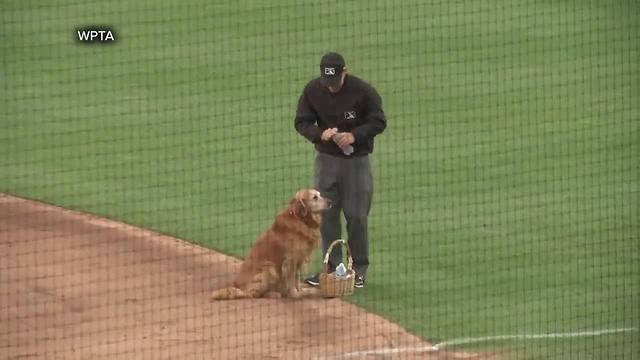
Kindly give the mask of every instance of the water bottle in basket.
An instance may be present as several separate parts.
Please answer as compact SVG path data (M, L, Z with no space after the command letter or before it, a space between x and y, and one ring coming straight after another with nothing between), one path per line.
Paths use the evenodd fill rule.
M335 271L336 276L340 277L341 278L346 278L347 274L347 270L344 264L345 263L340 263L336 268L336 273Z

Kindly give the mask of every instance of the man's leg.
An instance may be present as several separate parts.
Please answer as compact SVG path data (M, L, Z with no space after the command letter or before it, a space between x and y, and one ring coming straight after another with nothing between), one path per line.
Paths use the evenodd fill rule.
M324 256L331 243L337 239L341 238L341 222L340 215L342 208L340 194L338 187L338 171L340 168L340 159L329 155L319 153L316 158L315 163L315 172L314 181L316 189L320 192L322 196L332 200L332 207L323 213L323 220L320 228L322 240L322 255ZM329 259L329 272L333 271L338 264L342 261L341 250L334 247Z
M341 227L340 214L341 210L339 202L332 199L333 203L332 208L324 212L322 224L320 228L322 240L322 253L324 257L328 249L332 242L341 238ZM342 248L335 245L329 257L329 272L332 272L339 263L342 262Z
M370 163L368 155L349 160L349 163L341 169L343 177L340 186L343 193L342 201L342 205L347 223L348 241L352 254L355 272L359 276L366 277L369 261L368 217L371 205L373 190L373 181Z

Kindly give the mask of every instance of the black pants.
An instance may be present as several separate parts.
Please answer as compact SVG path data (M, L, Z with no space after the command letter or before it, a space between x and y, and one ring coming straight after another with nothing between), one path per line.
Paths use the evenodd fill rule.
M349 158L336 157L318 152L315 161L315 187L323 196L333 200L333 207L325 212L321 228L323 257L329 246L334 240L342 238L341 231L341 211L346 219L349 246L351 250L355 272L361 276L366 276L369 260L368 216L370 211L373 189L373 181L369 156L364 156ZM331 272L342 260L341 246L335 246L329 258L329 267Z

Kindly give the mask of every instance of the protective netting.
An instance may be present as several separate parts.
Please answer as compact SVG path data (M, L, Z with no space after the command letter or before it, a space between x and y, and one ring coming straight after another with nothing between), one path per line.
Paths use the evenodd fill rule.
M432 358L462 356L556 359L632 359L640 354L639 146L639 7L635 1L419 1L415 0L297 1L16 1L0 2L0 194L0 270L0 359L111 359ZM293 127L298 100L306 83L319 75L319 60L328 50L344 54L349 73L369 82L380 94L388 128L376 138L371 161L374 189L369 218L370 265L365 287L344 299L277 299L210 301L210 292L230 281L254 242L300 188L313 186L315 150ZM320 248L301 277L321 269ZM92 42L81 40L83 30L101 30Z

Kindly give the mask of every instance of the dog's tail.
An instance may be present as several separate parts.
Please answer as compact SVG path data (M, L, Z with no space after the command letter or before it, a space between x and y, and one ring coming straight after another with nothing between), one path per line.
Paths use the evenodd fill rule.
M248 298L249 294L243 290L239 288L233 287L228 287L219 289L212 292L211 299L214 300L226 300L237 299Z

